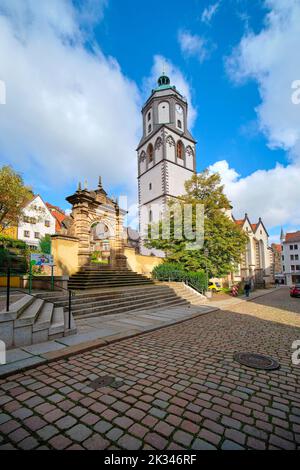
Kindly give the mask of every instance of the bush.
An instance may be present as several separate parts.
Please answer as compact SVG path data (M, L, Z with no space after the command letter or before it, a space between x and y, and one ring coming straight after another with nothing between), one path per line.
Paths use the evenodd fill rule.
M158 280L163 281L183 281L185 278L187 273L186 272L183 266L179 263L164 263L160 265L155 267L152 272L153 277Z
M189 272L182 264L178 263L163 263L153 269L152 274L153 278L161 281L165 281L186 282L197 290L202 291L207 291L207 278L206 273L202 271L194 272Z
M0 246L4 247L5 248L14 248L22 250L25 250L27 247L26 243L22 241L13 239L13 238L7 236L1 235L0 236Z

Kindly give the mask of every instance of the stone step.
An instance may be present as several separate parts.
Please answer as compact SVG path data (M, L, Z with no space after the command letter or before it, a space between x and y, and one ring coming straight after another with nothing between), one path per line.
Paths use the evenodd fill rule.
M105 310L109 308L114 308L114 306L119 306L121 307L126 306L130 307L144 303L149 301L154 302L164 302L172 299L177 300L181 298L172 293L168 295L164 294L160 296L155 296L155 298L152 296L142 296L139 298L130 298L130 297L123 299L113 299L108 301L96 302L91 303L83 305L72 305L72 311L75 315L79 311L93 311L101 309ZM67 310L67 307L64 308Z
M33 326L33 331L40 331L45 329L49 329L51 324L54 307L54 304L49 302L45 302L41 309L37 318Z
M143 294L151 295L155 294L168 293L171 291L169 287L165 286L143 287L138 286L133 288L127 289L115 290L101 292L89 293L76 293L72 298L72 304L76 304L79 303L83 304L94 301L99 300L121 299L130 296L131 298L136 296L145 295ZM68 306L68 300L66 296L53 295L52 293L44 293L38 295L41 297L50 302L54 302L60 306Z
M62 307L54 307L51 324L49 330L49 337L56 335L60 333L64 333L65 327L64 311Z
M118 287L135 286L144 284L146 285L151 284L150 282L134 281L130 282L129 281L125 282L108 282L80 283L70 283L68 287L69 287L70 290L84 290L100 288L109 288Z
M18 314L18 317L15 322L15 327L17 327L29 325L33 325L35 322L44 303L44 300L42 299L35 298L33 302L25 308L22 312Z
M33 303L35 299L34 297L27 294L25 294L22 298L10 305L10 311L8 312L7 313L5 309L0 313L6 314L6 313L8 314L12 317L16 318L21 315L22 312L26 309Z
M102 316L110 315L127 312L139 311L158 308L176 306L188 306L189 303L182 299L177 299L176 301L172 301L164 303L159 302L155 303L156 302L144 303L130 308L126 307L107 310L104 314L103 311L99 311L88 314L73 315L78 319L82 319L95 317Z

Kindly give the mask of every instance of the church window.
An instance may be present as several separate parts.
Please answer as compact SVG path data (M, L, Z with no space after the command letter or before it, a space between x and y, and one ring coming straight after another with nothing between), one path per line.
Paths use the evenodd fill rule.
M149 183L149 190L152 190L152 183Z
M153 145L150 143L148 146L147 151L148 161L149 163L153 162Z
M151 112L149 112L148 115L148 121L150 121L151 117Z
M179 159L183 159L184 148L183 145L182 141L179 140L177 143L177 158Z
M178 120L177 123L177 127L180 129L182 129L182 124L181 120Z
M149 213L149 222L152 222L153 218L152 210L150 210Z
M150 125L149 123L148 129L148 133L151 133L152 129L151 123Z

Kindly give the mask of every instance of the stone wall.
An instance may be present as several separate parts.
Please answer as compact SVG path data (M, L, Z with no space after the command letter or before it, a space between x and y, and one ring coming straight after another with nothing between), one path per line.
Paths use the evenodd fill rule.
M70 276L78 271L79 265L78 259L79 251L79 239L75 237L71 237L63 235L55 235L51 237L52 241L52 254L54 258L55 269L54 272L55 276L63 276L67 275Z
M134 248L125 248L124 253L127 259L127 264L129 268L136 272L150 277L153 269L164 261L165 259L154 256L149 256L141 255L136 253Z

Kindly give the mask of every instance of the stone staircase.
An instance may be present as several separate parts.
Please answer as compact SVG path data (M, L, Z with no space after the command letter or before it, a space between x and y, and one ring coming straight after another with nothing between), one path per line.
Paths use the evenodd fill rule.
M76 329L73 317L71 323L71 330L68 329L68 312L61 307L40 297L25 294L21 299L11 304L10 311L4 311L0 312L0 339L5 342L7 348L11 348L31 345L62 337L71 335L76 333Z
M190 299L186 299L177 294L173 288L163 283L157 284L141 285L134 287L122 287L94 292L77 293L72 299L72 311L74 318L79 319L130 312L149 309L183 306L187 307L191 306ZM68 302L58 294L53 293L43 294L43 298L55 303L56 306L68 310Z
M165 282L167 283L163 283L163 284L168 286L180 297L186 300L192 305L203 305L203 303L207 301L207 298L203 295L199 293L195 290L182 282Z
M114 269L109 265L99 265L89 265L81 268L80 271L70 277L68 284L68 288L74 290L83 290L118 287L144 285L154 285L153 281L147 277L136 273L128 269Z

